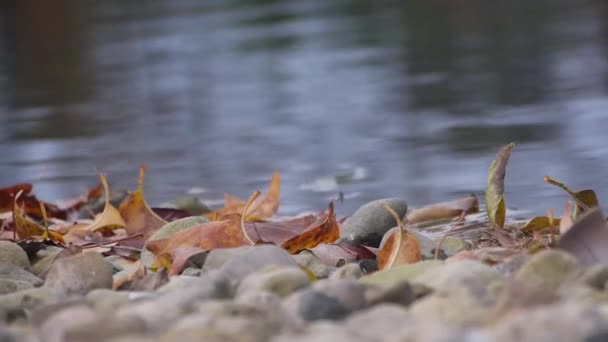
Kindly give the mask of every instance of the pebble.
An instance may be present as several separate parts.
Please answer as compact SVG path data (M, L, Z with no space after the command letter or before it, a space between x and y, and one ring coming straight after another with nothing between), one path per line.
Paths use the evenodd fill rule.
M11 263L0 263L0 279L6 279L27 282L35 286L40 286L43 284L43 280L22 268Z
M243 279L240 284L237 290L237 295L242 293L249 292L267 291L275 294L281 297L285 297L294 292L311 285L311 281L305 272L298 268L292 267L281 267L279 268L272 268L253 273Z
M239 282L250 274L271 266L300 268L293 257L285 250L279 247L270 245L262 245L260 246L247 246L229 249L217 249L210 252L207 258L203 271L208 272L215 268L223 275L230 278L234 288L238 287ZM208 266L208 262L215 266Z
M226 340L251 341L267 341L273 336L283 332L290 331L296 327L295 322L281 310L257 305L251 305L226 302L210 301L200 305L197 311L180 319L162 336L161 341L192 340L200 340L203 336L205 341Z
M553 289L573 281L581 275L581 268L574 256L566 252L555 250L544 250L533 255L518 271L514 277L519 280L525 283L545 288Z
M425 273L442 267L443 262L438 260L425 260L420 262L416 263L397 266L390 269L373 273L360 278L363 283L374 284L389 286L405 281L410 281L416 277L420 276Z
M338 242L346 242L365 245L374 247L378 247L383 237L388 230L397 225L393 216L383 207L386 205L393 209L400 218L404 217L407 211L407 205L406 201L396 198L389 198L387 199L381 199L370 202L362 206L353 213L353 215L346 219L341 228L341 236Z
M27 270L31 270L31 265L28 257L24 250L17 244L12 242L6 241L0 241L0 263L11 263L17 266Z
M355 280L349 279L339 279L337 280L321 280L314 283L312 287L315 290L321 293L339 301L350 313L364 308L366 305L365 297L366 293L366 287L362 284Z
M0 297L0 311L5 310L29 310L42 305L56 303L63 297L61 293L55 289L44 287L36 288L23 290L8 294L2 295Z
M307 250L305 250L294 256L293 257L300 266L306 268L310 271L319 279L325 278L329 277L333 269L328 266L324 264L311 252Z
M361 267L358 263L349 263L339 268L331 274L329 278L333 280L344 279L357 279L361 278L364 274Z
M0 295L7 294L23 290L34 288L34 285L30 282L22 281L18 280L6 279L0 278Z
M601 336L606 333L608 325L608 318L598 310L588 306L570 302L565 302L514 311L496 324L486 328L481 332L478 340L499 341L588 341L594 336Z
M316 290L310 289L304 289L306 290L299 291L286 298L283 302L283 308L292 315L299 318L304 321L329 320L337 320L346 317L350 312L346 306L338 300Z
M38 251L36 255L32 261L32 273L37 276L44 280L53 263L58 256L64 249L59 247L47 246L47 248L42 250Z
M79 294L84 295L93 289L102 288L112 288L113 281L112 274L112 266L98 253L91 252L58 259L55 261L48 273L45 282L45 287L54 288L65 294Z

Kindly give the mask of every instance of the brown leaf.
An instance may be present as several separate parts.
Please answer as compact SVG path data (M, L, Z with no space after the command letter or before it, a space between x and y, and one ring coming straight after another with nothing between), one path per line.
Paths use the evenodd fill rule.
M154 213L147 203L144 197L143 189L146 167L142 165L139 171L139 178L137 190L126 197L120 205L118 210L125 224L128 235L143 234L139 239L130 239L125 245L141 248L147 239L156 231L167 223L167 222Z
M282 243L282 247L291 253L296 253L304 249L313 248L321 243L331 243L337 240L340 236L340 232L339 225L336 220L333 201L329 203L328 213L323 217L312 224L301 233L294 237Z
M324 243L318 245L313 248L307 250L313 253L323 264L334 267L343 260L348 263L364 259L376 259L376 254L366 247L361 245L355 245L341 242L341 243L328 244Z
M383 246L378 253L377 257L379 270L387 270L395 266L417 262L422 260L419 242L414 235L409 233L405 228L398 215L388 206L384 204L384 208L394 217L398 224L399 230L388 238Z
M558 244L559 248L563 249L577 256L580 262L585 265L590 265L598 263L608 264L608 235L608 228L603 214L600 208L596 207L588 210L579 216L567 232L560 237Z
M170 274L177 274L181 272L183 265L181 260L175 260L173 256L181 252L174 250L186 248L197 248L201 251L207 251L218 248L226 248L243 246L250 244L241 232L240 215L230 215L226 220L208 222L186 229L175 234L171 237L167 239L148 241L144 246L155 255L155 260L152 267L159 268L170 268Z
M429 221L444 219L463 216L469 214L479 212L479 205L477 197L474 194L466 197L450 201L437 203L420 208L409 209L406 215L406 222L412 224Z
M24 196L30 193L32 189L32 184L21 183L10 187L0 189L0 213L7 212L12 212L14 204L14 199L17 193L21 192L22 196Z
M272 243L280 245L304 231L319 219L312 215L308 215L300 217L270 221L254 222L248 222L244 224L247 231L248 236L255 238L260 241Z
M280 202L280 174L278 171L274 173L268 189L265 195L257 199L251 206L247 212L245 217L246 221L261 221L275 215L278 210ZM204 215L211 220L222 220L225 216L233 214L241 214L244 208L245 208L246 202L239 199L228 194L225 194L225 206L221 210Z
M6 188L0 189L0 213L8 212L12 212L13 210L14 199L17 193L22 192L17 202L17 204L21 207L24 214L38 219L42 218L42 214L40 210L40 203L43 204L49 217L54 217L64 219L67 217L67 212L54 205L40 201L33 195L30 195L32 188L31 184L22 183Z
M506 214L506 202L504 198L504 181L506 173L506 167L512 151L515 145L513 142L500 149L490 167L486 192L486 208L488 217L491 223L496 227L503 228Z

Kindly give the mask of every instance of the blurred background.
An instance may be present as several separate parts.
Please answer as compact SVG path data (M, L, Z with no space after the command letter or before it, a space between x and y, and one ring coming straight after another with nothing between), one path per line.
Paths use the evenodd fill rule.
M540 214L553 207L559 213L567 198L563 192L542 182L544 174L553 176L576 188L593 188L608 204L608 2L596 0L516 0L497 2L474 0L377 1L327 0L289 1L213 0L103 0L3 0L0 5L0 187L19 182L33 182L38 196L49 201L78 195L97 183L96 170L106 171L114 187L135 188L139 163L147 163L146 196L152 204L160 204L191 193L214 205L226 191L245 198L257 187L265 187L274 169L282 171L282 215L325 208L328 200L342 191L345 199L338 209L344 216L368 200L398 195L415 205L451 199L472 192L481 194L486 186L487 170L499 147L511 141L518 142L507 171L506 190L507 206Z

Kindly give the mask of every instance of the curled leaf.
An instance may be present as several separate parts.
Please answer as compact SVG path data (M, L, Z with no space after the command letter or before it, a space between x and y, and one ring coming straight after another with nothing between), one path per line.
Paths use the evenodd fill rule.
M90 225L81 228L79 229L90 231L100 231L104 232L126 227L126 225L119 212L115 207L110 204L110 190L105 175L100 174L100 179L104 189L105 203L104 209L102 213L98 214Z
M48 226L44 204L40 202L41 211L43 214L45 224L45 228L44 228L34 221L24 215L22 209L16 204L23 191L19 191L16 195L14 199L13 220L15 228L15 232L19 239L25 239L36 238L49 239L55 242L63 243L64 241L61 235L56 232L48 230Z
M379 270L387 270L395 266L405 264L418 262L422 259L419 242L413 234L408 233L399 217L392 208L384 204L384 207L394 218L398 224L399 230L390 236L379 251L377 256Z
M511 143L500 149L490 167L486 193L486 208L488 217L491 223L496 227L503 228L506 214L506 205L504 197L504 181L506 173L506 167L515 144Z
M245 224L245 216L252 203L256 200L260 194L261 193L257 190L256 190L249 199L243 209L243 211L241 214L241 218L240 223L241 233L245 239L246 240L252 245L254 245L257 243L252 240L247 232Z
M597 207L599 203L597 196L593 190L587 189L576 191L574 191L567 186L563 183L549 176L545 176L544 181L560 188L567 192L573 199L576 203L576 205L572 216L575 220L582 212L591 208Z

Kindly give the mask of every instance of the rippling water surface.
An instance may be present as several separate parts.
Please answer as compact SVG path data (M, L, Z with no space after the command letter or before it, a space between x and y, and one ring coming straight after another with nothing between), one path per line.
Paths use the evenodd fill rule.
M541 180L549 174L575 187L592 187L608 200L608 4L599 0L516 0L505 2L435 0L425 1L251 1L149 0L145 2L118 0L56 0L47 4L31 0L7 0L0 7L0 186L22 181L33 182L40 197L51 200L77 195L95 183L95 170L105 171L115 186L134 188L140 162L149 166L145 195L156 205L192 191L205 200L217 201L225 190L244 197L265 184L275 168L283 172L282 214L321 209L341 190L345 199L338 209L346 215L362 203L379 197L400 196L417 205L484 190L488 166L499 146L514 140L518 143L507 172L508 206L543 213L548 207L561 208L567 197Z

